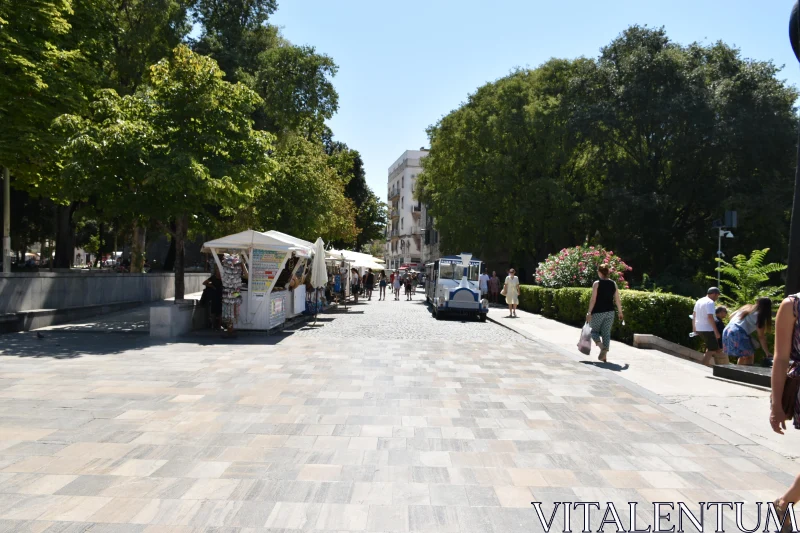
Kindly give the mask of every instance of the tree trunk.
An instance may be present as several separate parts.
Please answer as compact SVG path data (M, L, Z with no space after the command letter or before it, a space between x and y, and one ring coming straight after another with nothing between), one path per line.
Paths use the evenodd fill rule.
M8 168L4 166L3 171L3 232L2 251L3 255L2 260L2 268L3 272L11 272L11 255L10 220L10 172Z
M175 266L174 270L175 282L175 303L184 299L185 295L184 270L185 270L185 241L188 230L188 216L181 215L175 218L175 232L174 239L176 248L175 257Z
M56 221L56 237L55 254L53 267L67 269L71 267L74 261L75 239L75 229L72 219L75 203L68 205L57 205L55 209Z
M790 230L788 261L787 277L786 281L785 290L786 295L797 294L800 290L800 127L798 130L798 158L795 179L795 185Z
M135 220L133 227L133 240L131 248L131 261L130 272L141 273L143 270L145 260L146 228L142 225L141 221Z
M174 270L175 262L175 251L176 247L175 242L175 238L173 234L170 234L169 239L170 239L169 248L166 257L164 261L163 270L167 272L170 272ZM170 229L174 234L175 231L175 224L172 220L169 225Z

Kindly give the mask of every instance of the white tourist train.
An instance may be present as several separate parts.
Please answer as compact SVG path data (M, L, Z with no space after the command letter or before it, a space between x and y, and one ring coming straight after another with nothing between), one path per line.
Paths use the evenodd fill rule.
M434 317L438 319L451 315L474 316L485 322L488 311L488 301L481 298L479 286L479 278L482 262L476 259L472 259L472 254L463 253L457 256L449 256L443 257L436 261L426 264L425 269L426 279L425 286L426 300L431 305Z

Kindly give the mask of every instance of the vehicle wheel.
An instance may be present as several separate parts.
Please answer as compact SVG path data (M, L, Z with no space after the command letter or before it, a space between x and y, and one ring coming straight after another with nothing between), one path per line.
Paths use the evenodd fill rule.
M434 317L436 320L440 320L442 319L442 315L436 307L434 307L433 313Z
M478 317L479 317L480 322L486 322L487 319L487 315L484 313L480 313Z

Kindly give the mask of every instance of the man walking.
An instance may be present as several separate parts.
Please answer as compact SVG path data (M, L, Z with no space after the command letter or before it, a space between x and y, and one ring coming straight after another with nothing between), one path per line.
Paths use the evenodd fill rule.
M367 298L370 302L374 286L374 275L370 267L367 272L366 277L365 287Z
M696 302L692 316L693 328L693 332L697 335L701 336L706 346L706 349L703 360L703 364L707 366L713 366L713 362L716 355L720 353L719 346L719 342L722 332L718 331L715 319L715 314L716 308L715 303L720 296L720 290L716 287L710 287L707 292L707 296L700 299Z
M486 298L488 293L489 286L489 282L490 278L485 270L481 274L479 278L479 287L481 295L481 298Z

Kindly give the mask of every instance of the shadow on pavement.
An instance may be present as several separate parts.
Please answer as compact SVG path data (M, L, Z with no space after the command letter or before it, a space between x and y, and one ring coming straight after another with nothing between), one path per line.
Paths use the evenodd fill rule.
M149 337L138 333L120 333L110 334L93 331L73 331L51 330L39 333L35 331L5 334L0 337L0 357L21 357L67 359L78 358L84 355L109 355L116 354L129 350L136 350L163 343L151 341Z
M581 363L616 372L626 371L631 365L627 364L621 365L609 362L593 361L581 361Z
M23 332L0 335L0 360L5 357L73 359L88 355L114 355L154 347L180 344L201 346L220 345L275 345L291 336L291 330L275 333L240 331L232 338L223 338L221 333L208 330L197 331L185 336L169 339L152 338L148 335L137 332L102 331L69 329L52 329L50 330Z

